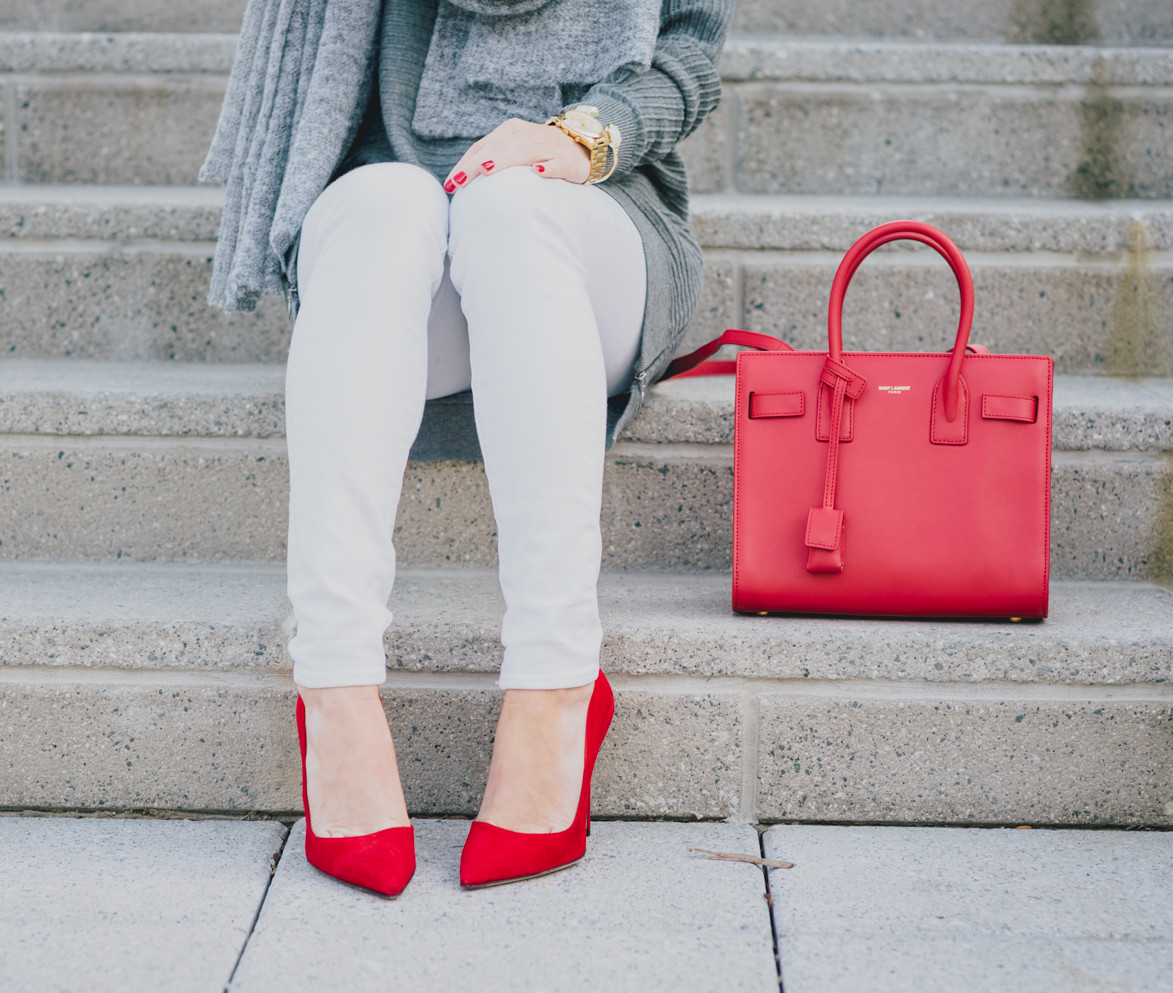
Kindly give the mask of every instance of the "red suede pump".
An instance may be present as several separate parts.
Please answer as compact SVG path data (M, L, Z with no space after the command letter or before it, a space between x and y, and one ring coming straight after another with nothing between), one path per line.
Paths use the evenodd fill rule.
M473 821L462 852L460 867L460 883L467 889L481 888L545 875L576 863L584 856L590 828L590 790L594 764L614 715L614 694L604 674L599 672L588 707L585 735L584 770L579 802L574 821L568 829L554 833L514 832L477 819Z
M363 835L343 837L320 837L314 834L311 823L306 770L307 739L304 701L298 696L296 716L302 763L302 785L306 827L305 852L308 861L321 871L341 881L389 898L399 895L413 876L416 866L413 826L395 827Z

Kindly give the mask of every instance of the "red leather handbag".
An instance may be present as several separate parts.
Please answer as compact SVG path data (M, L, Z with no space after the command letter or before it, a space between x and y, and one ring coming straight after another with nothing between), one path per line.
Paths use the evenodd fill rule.
M995 355L968 342L973 312L973 285L965 259L947 236L922 222L898 221L872 230L850 249L836 273L830 297L828 352L795 351L776 338L733 330L670 365L665 377L727 371L732 363L701 362L724 344L749 345L736 359L735 462L733 541L733 609L737 611L867 615L1045 617L1048 610L1051 434L1053 361L1047 356ZM907 239L929 244L950 263L961 289L961 319L952 353L843 353L841 319L846 289L864 257L885 243Z

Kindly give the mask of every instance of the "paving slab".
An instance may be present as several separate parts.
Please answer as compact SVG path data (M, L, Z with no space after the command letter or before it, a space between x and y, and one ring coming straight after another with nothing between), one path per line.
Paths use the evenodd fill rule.
M707 860L686 850L690 847L758 854L757 833L747 825L593 822L586 859L566 871L522 883L470 892L460 890L457 880L459 853L469 826L463 821L416 821L418 870L401 897L389 902L342 885L309 866L303 855L304 821L294 827L255 930L230 987L230 993L340 989L355 993L405 989L504 991L530 990L554 993L739 990L745 993L775 993L778 989L762 873L755 866Z
M953 993L1110 993L1152 993L1173 988L1173 833L1146 832L780 825L767 830L763 838L766 857L795 862L794 869L769 871L783 986L787 993L905 993L909 990L949 990Z
M0 816L0 893L0 953L5 989L14 993L109 993L143 990L192 993L221 993L229 980L265 894L286 830L280 823L268 822L145 820Z

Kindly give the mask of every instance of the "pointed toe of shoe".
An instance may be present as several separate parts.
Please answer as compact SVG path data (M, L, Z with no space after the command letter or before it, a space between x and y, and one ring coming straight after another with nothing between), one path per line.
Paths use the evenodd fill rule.
M534 834L510 831L482 821L473 821L462 851L459 876L461 885L467 888L476 888L538 876L563 868L580 860L586 852L585 833L574 829L550 834Z
M414 874L416 866L414 838L414 830L411 826L391 828L364 836L335 838L314 836L307 833L306 844L306 859L321 871L339 880L386 897L397 897L404 889Z

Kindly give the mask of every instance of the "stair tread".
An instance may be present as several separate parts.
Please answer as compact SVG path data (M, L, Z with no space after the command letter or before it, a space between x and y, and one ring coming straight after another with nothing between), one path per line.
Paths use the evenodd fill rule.
M1042 623L836 618L734 615L730 610L728 573L604 572L600 581L600 606L606 633L603 658L606 670L622 675L949 682L1000 681L1084 685L1167 682L1170 674L1168 647L1173 640L1173 591L1142 583L1060 581L1052 583L1051 618ZM286 669L284 642L291 625L283 566L169 564L0 562L0 642L9 679L21 678L13 667L148 670L253 674ZM494 672L499 665L502 602L494 569L400 569L391 603L396 618L387 640L391 670L421 673Z
M283 433L283 364L178 363L141 361L127 362L73 359L0 359L0 433L19 434L196 437L280 437ZM1103 376L1059 375L1055 377L1054 438L1058 450L1092 449L1165 451L1173 448L1173 378L1119 379ZM652 389L643 413L622 433L623 442L728 445L733 442L732 376L688 378L659 384Z
M1136 249L1137 225L1143 225L1146 248L1157 251L1173 250L1173 200L1116 200L1097 203L1023 198L787 195L785 194L695 194L691 199L692 224L703 247L787 251L844 251L867 229L901 216L924 220L943 228L963 250L997 252L1117 253ZM32 240L72 239L130 243L137 240L214 241L217 237L224 192L219 186L60 184L0 184L0 252Z
M1166 47L1078 45L1015 45L996 42L845 39L813 36L734 35L728 38L719 64L723 78L732 81L878 82L1024 84L1168 85L1173 78L1173 51ZM0 32L0 72L66 73L229 73L238 37L233 33L90 32Z

